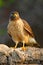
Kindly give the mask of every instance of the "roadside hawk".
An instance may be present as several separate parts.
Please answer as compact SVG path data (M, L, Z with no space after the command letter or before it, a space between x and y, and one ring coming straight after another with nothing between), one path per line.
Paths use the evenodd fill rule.
M27 44L27 45L31 44L31 45L35 44L39 45L36 41L34 37L34 35L30 26L27 22L26 20L22 19L17 11L16 11L12 13L11 13L8 26L7 25L8 33L12 38L12 40L16 43L15 48L16 48L19 42L22 42L23 43L23 46L22 49L25 50L25 46L24 45Z

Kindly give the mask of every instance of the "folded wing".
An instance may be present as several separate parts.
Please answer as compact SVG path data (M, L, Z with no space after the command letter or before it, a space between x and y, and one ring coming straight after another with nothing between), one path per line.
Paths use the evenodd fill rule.
M23 20L24 25L24 29L33 37L34 37L34 35L30 26L27 22L28 21Z

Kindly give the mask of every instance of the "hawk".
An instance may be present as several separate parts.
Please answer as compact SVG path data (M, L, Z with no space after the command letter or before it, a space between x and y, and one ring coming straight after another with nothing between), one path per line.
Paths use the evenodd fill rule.
M24 45L27 44L27 45L31 44L31 45L35 44L39 45L36 41L34 37L34 35L30 26L27 22L26 20L22 19L17 11L16 11L12 13L11 13L8 26L7 25L8 33L12 38L12 40L16 43L15 48L16 48L19 42L22 42L23 43L23 46L22 49L25 50L25 46Z

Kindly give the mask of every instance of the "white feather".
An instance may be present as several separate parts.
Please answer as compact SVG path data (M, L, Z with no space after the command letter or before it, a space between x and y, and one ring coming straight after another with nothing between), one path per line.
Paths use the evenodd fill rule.
M35 39L36 38L30 37L29 40L30 43L37 43Z

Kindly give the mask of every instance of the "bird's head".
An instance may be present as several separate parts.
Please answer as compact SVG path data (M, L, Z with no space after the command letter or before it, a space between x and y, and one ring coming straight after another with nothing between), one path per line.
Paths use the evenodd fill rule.
M11 12L10 19L10 20L14 21L12 20L17 20L19 17L19 13L16 11L12 13Z

